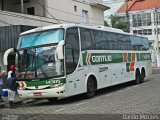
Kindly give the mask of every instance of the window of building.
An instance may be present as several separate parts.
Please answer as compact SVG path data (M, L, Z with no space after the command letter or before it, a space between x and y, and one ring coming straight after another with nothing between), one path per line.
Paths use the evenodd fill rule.
M74 8L74 11L77 12L77 6L75 4Z
M141 14L137 14L137 24L138 26L142 26L142 18Z
M152 29L148 29L147 31L147 35L152 35Z
M157 12L157 24L160 25L160 12ZM154 13L154 25L156 21L155 19L156 17Z
M158 34L160 34L160 28L158 28ZM154 29L154 33L156 34L156 29Z
M141 35L152 35L152 29L145 29L141 30L133 30L133 33Z
M88 11L84 10L82 10L82 22L84 23L88 23Z
M143 30L138 30L138 34L143 35Z
M144 26L150 26L151 24L151 13L145 13L141 14L138 14L132 15L133 27Z
M28 8L27 9L27 14L31 15L35 15L35 8L34 7L30 7Z
M134 35L135 34L138 34L138 31L137 30L133 30Z

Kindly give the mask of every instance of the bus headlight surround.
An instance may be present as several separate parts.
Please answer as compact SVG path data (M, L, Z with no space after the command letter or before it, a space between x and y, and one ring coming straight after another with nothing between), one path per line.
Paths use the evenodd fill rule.
M64 85L62 84L53 84L52 83L51 88L55 88L62 87Z

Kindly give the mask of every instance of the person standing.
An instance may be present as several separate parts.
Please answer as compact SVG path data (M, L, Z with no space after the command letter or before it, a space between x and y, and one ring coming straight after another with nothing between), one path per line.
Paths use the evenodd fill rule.
M9 70L7 79L9 79L11 77L11 73L14 73L14 78L15 76L15 66L13 65L10 66L10 72Z
M17 82L16 76L15 78L13 71L11 74L11 77L8 78L8 99L10 106L10 108L15 108L16 107L14 103L13 103L15 99L16 89L16 80Z
M2 97L2 93L3 85L2 74L0 76L0 103L3 102Z
M3 87L4 89L7 85L7 80L5 79L6 77L6 71L3 70L0 75L0 102L3 102L2 97L2 93Z

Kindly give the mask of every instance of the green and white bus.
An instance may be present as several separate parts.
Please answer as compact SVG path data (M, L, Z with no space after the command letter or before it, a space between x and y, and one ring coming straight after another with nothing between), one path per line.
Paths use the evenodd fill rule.
M46 98L50 100L57 98L63 98L84 93L89 99L95 95L95 91L99 89L123 83L130 81L135 81L136 84L143 82L145 77L151 74L151 57L149 51L149 46L147 38L126 33L121 30L111 28L99 27L86 26L75 24L60 24L44 27L38 28L31 30L25 32L20 35L19 41L16 49L11 48L6 51L4 57L4 64L8 65L7 59L8 55L12 52L17 52L16 57L16 65L18 69L19 76L18 87L18 93L21 98Z

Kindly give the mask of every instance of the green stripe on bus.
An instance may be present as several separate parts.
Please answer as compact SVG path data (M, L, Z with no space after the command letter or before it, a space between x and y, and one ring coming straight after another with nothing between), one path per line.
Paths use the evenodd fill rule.
M83 62L83 64L86 65L88 64L86 62L87 52L83 53L82 54L83 58L82 56Z
M34 81L22 81L25 82L26 86L27 87L36 86L49 85L61 83L64 83L62 84L66 83L66 78L62 78L64 77L60 78L55 78L46 80Z
M148 53L144 53L142 54L141 52L140 57L140 61L151 60L151 55ZM137 61L138 61L138 60L137 59Z
M101 64L116 63L123 62L123 54L121 53L85 53L87 52L83 53L83 64L86 65L93 64L91 65Z
M86 52L82 54L83 58L83 64L86 65L91 65L104 64L115 63L119 63L123 62L123 53L88 53ZM134 60L136 61L140 61L151 60L151 58L150 53L136 53L136 58L138 58ZM131 62L132 58L132 54L131 53L127 53L127 62Z
M131 62L131 53L128 53L128 62Z
M141 61L140 58L140 53L136 53L137 61Z

